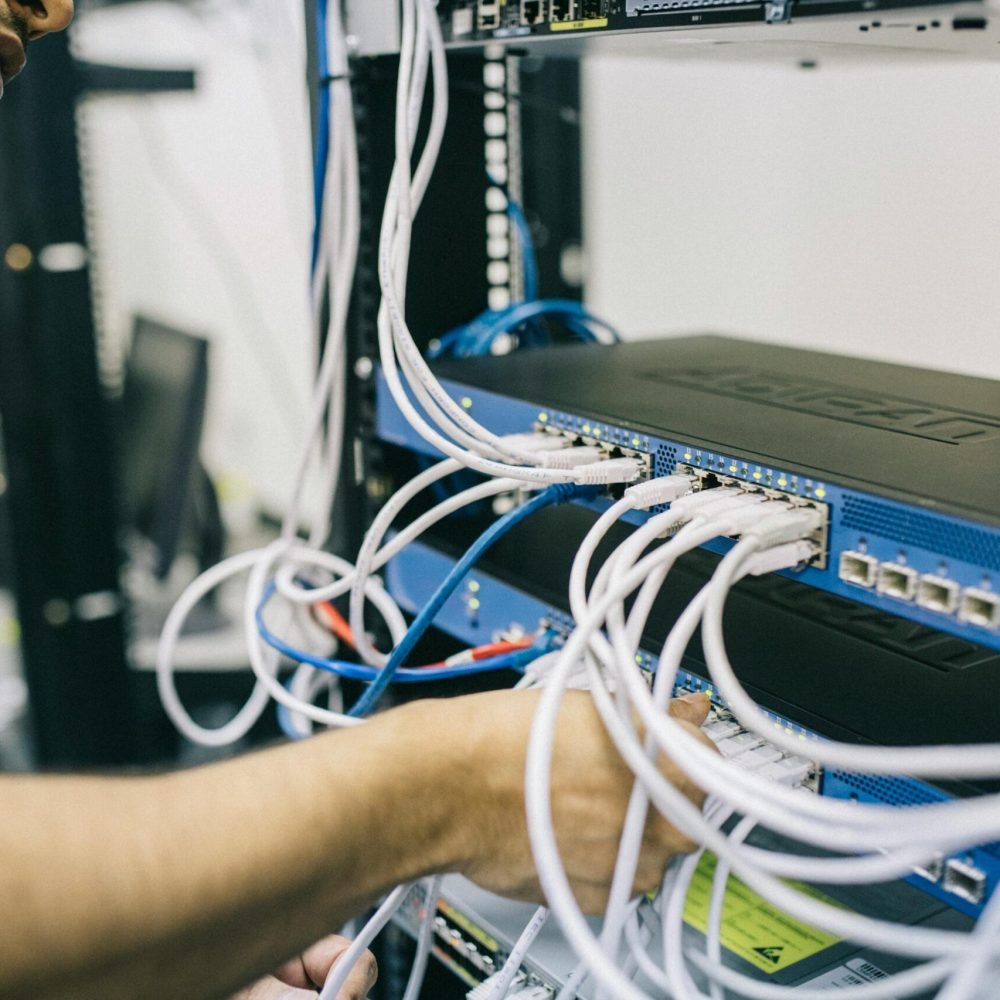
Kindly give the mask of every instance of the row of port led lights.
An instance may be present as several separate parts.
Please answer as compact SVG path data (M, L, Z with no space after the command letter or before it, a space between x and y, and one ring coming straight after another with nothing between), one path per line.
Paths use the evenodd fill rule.
M730 457L703 452L688 448L683 451L683 460L701 469L734 476L754 485L776 488L789 493L799 493L822 500L827 497L827 489L824 484L807 478L802 480L796 475L756 465Z
M955 581L937 574L922 573L902 563L884 561L861 551L843 551L839 561L839 576L844 582L875 591L880 595L906 602L912 602L927 610L949 616L956 614L960 622L996 631L1000 628L1000 594L978 587L963 587Z
M651 3L644 4L639 8L640 12L652 12L665 11L680 8L731 5L735 3L753 3L757 0L671 0L671 2Z
M728 704L714 689L711 683L687 671L682 670L677 673L673 696L678 697L691 692L704 692L711 700L715 711L729 712ZM770 710L761 708L762 712L771 722L775 729L782 730L788 735L797 735L800 741L817 741L821 738L813 731L783 718ZM641 668L652 674L656 668L656 659L650 654L642 652L636 656L636 661Z
M557 431L567 431L599 440L603 439L610 443L646 451L650 450L650 441L648 436L614 427L609 425L589 422L585 419L555 412L541 411L537 416L537 422L544 428Z

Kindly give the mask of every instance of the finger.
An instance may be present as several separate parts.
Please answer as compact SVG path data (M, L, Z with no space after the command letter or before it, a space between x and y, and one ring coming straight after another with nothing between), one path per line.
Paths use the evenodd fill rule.
M331 969L341 958L351 944L350 940L338 935L331 935L312 946L303 953L300 958L301 967L308 979L310 985L321 987L328 976ZM363 1000L377 981L377 965L374 955L369 951L365 951L355 964L336 1000Z
M688 722L696 726L702 725L707 717L711 704L710 698L703 692L695 692L673 699L669 706L669 714L674 718Z
M232 1000L316 1000L317 994L311 989L302 989L291 986L274 977L269 976L252 985L232 998Z
M282 983L303 988L319 986L325 981L330 969L350 945L350 940L339 935L329 935L318 942L280 967L275 974Z

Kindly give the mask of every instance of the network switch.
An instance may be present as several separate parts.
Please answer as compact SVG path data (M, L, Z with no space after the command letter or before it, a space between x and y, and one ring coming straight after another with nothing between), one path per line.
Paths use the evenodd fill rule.
M634 0L542 0L528 5L519 0L442 0L438 6L445 41L450 50L480 52L487 46L505 46L517 55L572 57L594 52L662 54L690 57L696 47L698 58L729 59L749 55L789 64L819 59L856 58L867 49L882 63L897 53L904 59L917 52L926 58L968 56L993 61L999 54L1000 23L980 0ZM398 11L367 0L346 0L351 37L357 42L357 55L372 56L399 52L401 22ZM714 44L691 46L692 40Z
M1000 466L1000 386L996 382L718 337L708 336L631 343L603 349L574 347L450 363L439 368L447 390L485 424L501 434L540 428L618 453L640 454L654 477L689 470L706 490L727 484L822 508L828 515L823 558L802 571L788 574L816 588L1000 650L1000 482L992 471ZM426 447L403 420L380 385L377 433L385 440L417 451ZM721 539L709 546L723 552L731 543Z
M529 41L553 37L590 36L625 31L762 22L840 13L867 11L899 5L886 2L874 4L869 0L835 0L821 4L807 0L650 0L477 0L454 0L438 4L445 36L452 43L510 40ZM908 7L927 6L917 1L904 5Z
M815 935L797 921L769 907L741 886L738 918L722 919L723 963L769 984L832 989L876 981L905 967L905 962L830 938ZM488 978L503 965L521 931L532 918L534 906L494 896L459 876L448 876L436 905L432 954L464 984L468 1000L489 996ZM533 1000L551 1000L559 993L578 961L553 920L544 927L523 962L509 996ZM903 884L871 890L832 890L832 897L844 907L862 913L891 914L903 922L927 926L964 927L969 923ZM416 939L426 904L421 889L415 886L395 918L396 924ZM691 946L701 946L704 910L696 900L686 907L684 937ZM975 875L955 866L953 878L974 895L977 883ZM707 888L714 861L706 856L695 878L701 891ZM582 1000L594 1000L596 990L585 981L576 995ZM639 974L636 982L652 996L666 996ZM766 943L779 927L783 948L771 949Z

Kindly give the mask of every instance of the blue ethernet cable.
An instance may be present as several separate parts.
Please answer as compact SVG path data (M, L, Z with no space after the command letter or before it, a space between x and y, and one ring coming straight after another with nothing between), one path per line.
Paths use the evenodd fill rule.
M289 739L295 741L299 741L305 738L304 734L297 730L292 720L292 713L288 706L279 702L276 707L276 716L279 727L285 736ZM290 687L290 681L284 685L287 691Z
M486 349L474 353L485 353L495 337L539 316L546 315L562 316L607 330L616 342L621 339L612 326L588 310L580 303L573 300L559 299L545 299L515 304L499 313L497 317L485 321L475 333L477 346L481 344Z
M317 39L318 73L320 84L318 99L318 113L314 170L314 189L315 223L312 241L312 270L315 271L319 253L319 243L325 195L325 181L327 164L329 155L330 133L329 129L330 89L327 80L329 73L329 60L327 44L327 0L317 0Z
M394 679L395 683L425 683L506 669L519 669L550 649L551 641L550 636L528 648L516 650L464 664L438 667L399 668ZM347 661L327 659L296 649L273 633L264 620L264 610L275 592L274 582L268 584L255 613L256 623L259 635L270 646L291 660L333 673L344 678L370 683L379 676L380 670L365 665Z
M507 213L518 236L521 247L524 295L525 300L531 301L537 299L539 286L539 268L537 255L528 221L522 207L516 202L508 198Z
M478 538L455 565L414 620L406 634L394 650L378 676L347 714L353 717L363 717L372 711L400 668L445 603L480 557L490 548L492 544L518 524L542 508L567 502L573 499L597 497L600 487L561 483L547 487L523 505L511 511L496 521Z
M594 328L601 328L608 332L614 341L620 341L620 336L611 325L585 308L582 304L573 300L557 299L544 299L535 301L517 303L498 311L487 311L468 324L454 329L440 337L434 349L427 354L433 359L450 353L459 358L486 355L496 337L543 315L558 316L576 337L587 342L599 342Z

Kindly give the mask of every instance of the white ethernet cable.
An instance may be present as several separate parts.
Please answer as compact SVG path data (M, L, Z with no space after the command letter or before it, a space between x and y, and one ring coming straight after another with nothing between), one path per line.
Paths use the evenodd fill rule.
M827 765L876 774L909 774L926 777L951 778L992 777L1000 770L1000 743L978 744L970 746L890 747L865 748L826 740L815 748L815 759ZM703 632L709 669L718 687L736 717L749 728L760 725L760 712L736 680L726 654L721 623L726 596L741 561L761 547L759 539L751 537L742 541L726 556L713 579L713 589L706 606ZM777 745L789 750L791 742L782 732L767 735Z
M445 511L443 504L379 551L380 537L371 546L358 570L319 549L326 540L340 462L343 428L345 324L359 238L358 170L348 70L347 43L337 4L328 17L332 76L330 126L337 139L329 156L313 300L317 323L324 302L329 301L329 325L310 410L307 432L279 542L233 557L214 567L189 586L170 614L160 645L156 671L163 703L178 729L195 742L219 746L235 741L247 732L272 698L291 710L295 724L354 725L362 721L310 704L319 680L304 668L296 674L290 692L277 682L278 655L263 647L254 619L270 574L277 573L277 589L283 598L299 605L319 598L293 580L296 568L318 566L339 578L325 590L328 596L344 592L354 578L356 594L364 593L382 613L396 642L406 627L397 607L372 574L380 557L388 558ZM431 0L404 0L404 43L397 108L397 162L387 202L379 264L384 297L378 332L387 380L405 415L429 441L464 465L492 475L507 474L511 482L485 484L461 498L486 496L504 489L559 482L631 482L639 476L638 463L618 460L583 469L584 455L576 467L546 470L545 464L561 464L550 440L544 456L524 441L505 442L478 425L446 395L420 356L405 325L402 305L413 213L423 197L439 148L447 112L447 75L435 6ZM249 699L230 722L214 731L193 722L178 699L171 668L174 649L188 614L201 597L228 578L249 571L244 616L249 658L258 681ZM403 885L391 894L323 987L323 998L335 996L358 955L401 903L408 888ZM429 135L415 172L409 168L429 67L434 79L435 95ZM313 517L307 546L296 543L308 481L319 458L323 465L317 516ZM449 436L437 434L412 407L399 379L400 370L423 409ZM417 990L421 971L417 968L408 996ZM363 627L356 630L364 646Z
M420 355L405 322L403 299L412 221L422 199L440 147L447 110L447 69L440 29L432 0L404 0L400 80L397 96L396 160L383 220L379 256L379 271L384 303L379 322L379 344L384 376L393 398L411 426L439 451L482 473L550 483L576 481L572 471L538 469L531 454L506 447L503 441L477 423L445 392ZM434 89L430 129L416 171L411 173L412 148L416 133L414 108L422 106L424 78L411 91L411 75L421 23L429 46ZM400 379L400 369L407 378L408 386L429 417L445 431L444 435L430 426L413 405ZM518 465L496 460L500 457L527 464ZM465 449L453 443L455 439L464 443Z
M543 906L536 910L513 946L502 968L488 980L489 988L483 995L482 1000L505 1000L527 954L548 919L549 911Z
M421 472L401 487L383 504L368 530L365 543L377 537L379 544L404 506L426 488L465 467L456 459L446 459ZM359 573L363 578L378 570L407 544L445 516L464 505L491 496L488 486L482 484L477 488L485 491L480 495L466 491L448 499L401 530L388 545L378 551L367 568ZM275 580L278 593L294 604L314 604L341 596L349 591L356 575L352 574L322 586L302 586L294 580L297 567L290 553L289 563L276 573ZM535 453L547 453L559 445L568 446L567 442L542 433L521 433L507 436L503 439ZM309 552L303 558L303 565L323 566L324 553ZM511 483L509 489L530 489L534 484L527 484L520 480L497 480ZM359 569L363 559L359 556L357 562Z
M332 969L319 995L318 1000L335 1000L357 962L365 951L401 906L412 887L412 883L406 883L397 887L389 894Z
M417 938L416 955L408 982L402 1000L417 1000L421 991L431 950L437 910L437 904L443 880L442 876L435 876L424 880L424 909Z
M286 546L294 539L304 498L305 483L315 458L323 450L320 444L324 423L329 422L326 453L326 473L318 502L321 513L314 522L311 540L317 545L325 537L336 484L340 445L343 435L343 392L334 392L343 379L343 349L347 304L353 277L360 227L358 169L349 86L331 87L331 127L339 138L327 164L330 187L321 224L320 258L314 288L314 309L317 319L327 281L330 293L330 322L327 333L327 344L316 381L305 441L294 482L289 509L282 530ZM264 710L269 701L267 685L258 684L246 704L228 724L213 731L194 724L181 704L174 686L171 670L175 646L186 618L200 598L232 576L251 569L261 560L273 561L274 550L270 547L234 556L203 574L186 590L172 610L162 634L157 657L158 686L162 702L175 725L188 739L214 746L228 745L246 733ZM328 44L332 65L343 68L347 59L346 39L337 4L330 10ZM246 629L251 658L257 660L263 673L270 676L277 667L277 656L263 651L254 627ZM329 713L319 721L332 722L337 713Z
M327 692L327 708L332 712L343 713L343 704L342 695L336 675L316 668L308 664L301 664L296 670L289 684L289 692L296 698L303 702L313 703L322 693ZM313 731L312 721L295 710L289 709L289 723L301 739L311 735Z
M910 954L914 957L923 958L936 953L946 956L918 968L894 981L896 985L887 989L883 986L881 992L867 991L856 995L873 997L894 995L891 991L894 987L900 996L904 995L903 990L907 991L906 995L942 979L949 971L951 962L959 955L963 954L969 946L966 937L945 932L934 932L924 937L918 934L914 936L912 928L885 927L881 922L868 920L862 918L848 927L846 922L839 926L840 933L851 935L874 935L880 944L894 946L905 954ZM576 916L571 911L567 916L557 904L557 898L560 894L561 886L555 886L555 894L552 893L554 883L564 879L564 875L553 878L553 871L547 863L544 845L539 852L536 843L540 839L536 827L537 812L532 804L532 797L538 798L539 776L536 769L537 757L531 756L529 760L528 775L529 827L536 849L539 871L553 907L569 935L574 935L581 930L581 926L572 927L577 923ZM580 940L574 941L574 945L604 986L613 990L616 997L637 995L633 989L634 985L616 978L617 970L610 956L603 952L592 937L588 939L584 937ZM539 712L553 704L558 705L559 694L553 689L558 689L560 680L559 673L566 675L572 668L572 660L586 654L588 645L592 643L593 635L582 635L575 632L556 666L556 676L551 678L554 687L543 696L543 700L539 707ZM595 699L599 702L604 701L602 712L613 735L616 726L623 732L630 732L630 726L622 716L622 706L613 704L606 692L595 689ZM861 859L804 859L795 858L793 864L784 866L793 870L799 865L807 862L818 867L822 865L832 869L832 865L836 863L845 867L857 860L859 867L866 864L870 870L866 873L871 876L879 866L880 862L878 858ZM677 818L674 810L676 805L678 812L683 812L684 807L697 815L691 825L694 829L686 828L680 822L676 824L691 836L706 832L696 829L705 822L686 799L681 803L663 802L664 796L658 796L657 801L661 808L665 808L673 821ZM897 822L900 814L898 810L881 809L877 807L873 809L853 810L868 818L874 813L880 834L887 832L882 813L893 813ZM642 570L633 574L628 586L620 587L621 596L640 585L652 566L648 559ZM618 661L621 667L634 670L634 650L630 648L628 657L621 655ZM744 851L746 858L753 858L758 864L762 856L770 853L748 848ZM604 606L595 609L594 618L600 621L602 613L606 618L611 601L604 601ZM535 738L545 732L546 727L544 717L533 732L533 751L536 747ZM909 832L911 857L916 856L911 843L916 843L919 849L921 838L912 836L915 832L912 828ZM964 835L966 843L979 841L976 831L966 829ZM752 887L766 894L769 887L761 879L756 879L757 884ZM820 914L820 920L816 920L817 911L810 911L808 918L799 913L805 919L812 918L813 923L820 922L830 914ZM788 900L787 895L795 895L782 885L786 898L778 899L782 904L790 902L795 907L795 900ZM815 803L814 797L798 793L797 798L802 802ZM988 822L988 811L980 810L978 819L984 823ZM710 752L691 741L691 755L697 750L702 750L706 754ZM800 558L801 551L794 548L784 555ZM950 811L963 808L963 803L949 803ZM737 854L731 850L725 860L737 861ZM626 749L622 749L626 759L635 765L635 761ZM772 539L784 545L781 534L773 534ZM739 875L746 875L746 864L740 863ZM854 832L863 831L868 824L862 821ZM675 739L673 744L663 748L672 753L675 745L680 741ZM650 763L646 760L658 780L663 780ZM906 837L898 837L897 842L905 846L907 841ZM598 673L594 678L595 685L599 685L602 676ZM886 863L887 872L899 859ZM590 540L581 547L581 557L588 546ZM635 767L640 778L645 778L640 767ZM724 850L724 844L717 843L710 845ZM787 789L779 789L787 795L795 795ZM589 930L581 916L584 933ZM801 746L795 744L794 751L801 753ZM892 936L893 930L903 932L897 937ZM595 630L598 621L590 625L590 631ZM570 905L573 906L572 893L568 892ZM725 766L725 761L717 761L720 768ZM796 992L796 997L806 997L802 992ZM671 789L675 795L683 799L675 789ZM930 948L925 955L924 948L929 944ZM614 518L607 514L607 522ZM766 569L775 568L761 564ZM597 545L591 545L591 553ZM726 839L717 836L717 841ZM911 815L911 811L907 809L907 816ZM765 732L765 736L770 736L770 732ZM752 849L756 854L748 854ZM564 886L568 891L568 882ZM575 643L575 649L570 647ZM754 873L750 871L751 879ZM577 622L581 621L578 615ZM944 811L937 807L939 812Z
M322 454L325 475L313 520L310 542L318 546L325 540L330 510L337 488L344 432L346 361L346 323L360 240L360 181L346 33L338 5L334 5L327 18L328 30L327 47L331 73L329 131L335 139L329 151L322 216L319 220L318 252L313 284L313 315L318 330L324 301L328 302L329 314L324 347L306 432L306 445L294 481L289 509L282 531L288 540L295 536L306 483L314 458ZM325 432L327 446L324 452L320 444Z

